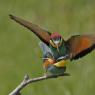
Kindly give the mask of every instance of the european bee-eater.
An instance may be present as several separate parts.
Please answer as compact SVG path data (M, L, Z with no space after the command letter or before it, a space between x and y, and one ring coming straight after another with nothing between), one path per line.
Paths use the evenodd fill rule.
M32 32L38 36L43 43L41 47L45 47L46 48L42 51L47 53L43 54L44 56L44 67L53 74L61 74L65 72L66 68L65 64L67 63L65 61L69 59L70 61L78 59L84 56L89 53L93 50L95 49L95 35L75 35L68 39L67 41L58 33L57 32L51 33L43 29L38 26L27 21L18 17L11 15L10 14L10 18L14 20L23 26L27 28L32 31ZM47 52L48 51L50 52Z

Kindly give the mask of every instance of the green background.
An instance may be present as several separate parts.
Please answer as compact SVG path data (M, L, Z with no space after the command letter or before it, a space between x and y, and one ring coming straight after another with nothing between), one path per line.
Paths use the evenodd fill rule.
M43 75L42 61L41 57L42 57L41 51L38 45L39 41L40 41L35 35L13 21L9 19L9 14L13 14L20 17L30 21L50 31L51 32L58 32L63 35L64 39L68 39L71 35L80 34L95 34L95 0L0 0L0 95L6 95L10 92L22 81L25 74L29 74L30 77L37 77ZM22 90L22 95L75 95L95 95L95 51L82 58L77 61L75 61L68 63L67 70L71 75L70 77L59 77L61 78L47 80L35 83L28 86Z

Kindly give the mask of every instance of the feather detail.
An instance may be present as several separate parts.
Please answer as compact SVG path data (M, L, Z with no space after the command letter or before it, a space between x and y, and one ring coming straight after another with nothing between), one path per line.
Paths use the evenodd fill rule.
M67 63L66 60L62 60L60 61L59 61L54 64L53 65L57 67L64 67L66 64Z
M40 41L39 45L41 49L43 54L43 58L47 58L52 57L53 59L53 54L50 49L45 43L41 42Z
M74 35L76 36L72 36L68 41L67 39L66 45L67 43L70 53L70 58L71 60L80 58L91 52L91 51L95 49L95 35Z
M21 25L32 31L38 38L41 38L39 39L48 45L49 43L51 33L41 28L37 25L34 24L30 22L15 16L11 15L9 15L11 19L15 21Z

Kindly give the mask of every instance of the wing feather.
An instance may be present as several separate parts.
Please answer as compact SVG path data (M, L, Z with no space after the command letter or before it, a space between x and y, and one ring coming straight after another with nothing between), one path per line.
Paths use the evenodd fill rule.
M36 33L36 37L37 35L42 41L48 45L49 43L49 41L51 33L50 33L47 31L39 27L39 26L32 23L30 23L30 22L15 16L11 15L9 15L11 19L15 21L25 27L32 31L35 35Z
M68 39L66 43L67 43L70 53L70 58L71 60L80 58L91 52L91 51L95 49L95 35L77 35L73 36L69 39Z

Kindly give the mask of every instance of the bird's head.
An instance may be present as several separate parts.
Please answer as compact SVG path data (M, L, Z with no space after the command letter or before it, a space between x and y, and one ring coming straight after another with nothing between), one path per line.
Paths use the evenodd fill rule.
M61 35L56 32L55 32L51 34L50 39L50 45L56 48L57 48L57 49L59 53L59 48L62 44L63 40L64 41Z

